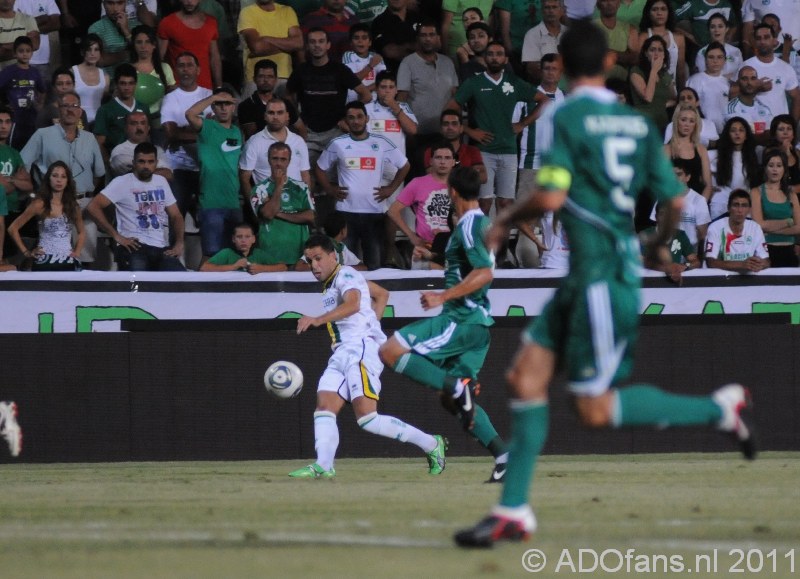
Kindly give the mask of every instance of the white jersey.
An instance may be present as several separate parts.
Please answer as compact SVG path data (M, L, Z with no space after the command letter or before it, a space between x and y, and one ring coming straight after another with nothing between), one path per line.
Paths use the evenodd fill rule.
M374 95L372 102L366 105L368 119L367 129L370 134L383 136L389 140L402 151L406 151L406 137L396 116L389 108L379 103L377 99L377 95ZM416 124L418 124L417 120L413 112L407 103L403 102L398 102L398 104L405 114Z
M112 180L102 192L115 206L117 219L117 231L125 237L138 239L141 243L155 247L162 248L169 246L169 218L165 208L176 203L175 198L166 179L155 173L148 182L141 181L132 173L128 173Z
M724 45L726 61L722 71L722 75L732 82L736 81L738 76L738 72L742 65L743 59L740 49L732 45L725 43ZM706 72L705 56L707 45L698 51L695 62L698 72Z
M714 124L718 133L722 132L725 122L725 116L729 100L730 84L728 79L724 76L712 76L704 72L700 72L691 76L687 81L686 85L696 90L698 94L700 105L705 115L707 120Z
M784 33L791 35L795 42L800 38L800 0L743 0L741 10L743 23L749 22L756 23L762 21L764 17L769 14L775 14L779 19L781 24L782 32L777 41L782 42Z
M793 68L787 63L774 55L770 63L761 62L756 56L744 61L743 66L750 66L756 70L758 78L769 78L773 81L771 91L759 93L758 98L769 107L774 116L789 113L788 101L786 92L798 87L798 78Z
M712 222L709 226L706 237L706 258L720 259L724 261L743 261L750 257L768 258L768 252L762 228L754 221L749 219L745 221L742 233L738 235L733 234L729 225L729 218L725 217Z
M349 266L338 266L329 279L324 282L323 299L323 307L326 313L332 311L343 303L345 293L354 289L360 292L359 311L343 319L328 324L328 329L334 349L343 343L357 343L366 337L380 344L386 341L386 337L371 306L371 299L368 285L366 280L361 273Z
M244 151L239 161L239 169L252 171L254 183L259 183L267 179L272 175L268 160L268 149L273 143L278 142L265 127L262 131L257 132L247 140ZM307 144L300 136L287 129L287 136L284 142L291 148L291 157L287 172L288 177L297 181L302 181L302 171L310 171L310 164Z
M173 122L179 127L185 127L190 126L185 116L186 111L196 103L212 95L211 89L198 86L194 91L188 92L179 87L171 92L166 94L162 102L160 112L162 124ZM174 150L168 148L167 157L173 170L199 171L199 167L197 162L196 143L189 147L181 146ZM203 112L204 117L211 115L211 110L208 106Z
M737 96L728 102L727 111L725 117L726 122L733 117L742 117L749 123L751 128L756 135L760 134L768 130L772 119L774 115L768 105L761 101L759 97L755 97L754 102L752 106L747 105L741 101Z
M408 162L403 152L384 137L367 133L367 138L360 140L355 140L348 134L333 139L321 155L316 164L325 172L335 166L338 171L339 186L346 189L348 194L346 199L337 202L337 210L355 213L381 213L385 211L384 204L375 199L374 194L380 185L385 165L389 164L400 170Z
M678 228L684 232L696 250L698 241L697 227L705 225L711 222L711 218L708 205L704 197L692 189L688 189L684 196L684 202L681 210ZM650 216L650 221L656 221L656 207L654 206Z
M346 51L342 57L342 61L355 75L363 70L369 63L376 53L370 50L366 57L362 57L353 51ZM374 85L377 74L386 70L385 63L382 61L372 69L361 81L364 86L370 88ZM358 94L353 90L349 88L347 96L347 103L359 99Z
M561 220L557 221L554 228L554 212L546 212L541 219L542 241L546 249L540 256L541 267L549 269L568 269L570 252L568 239Z

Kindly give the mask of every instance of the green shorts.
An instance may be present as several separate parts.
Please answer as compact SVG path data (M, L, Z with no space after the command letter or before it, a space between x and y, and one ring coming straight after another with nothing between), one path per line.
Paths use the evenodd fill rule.
M406 326L395 333L395 337L406 347L430 360L453 376L476 378L482 367L490 345L490 332L487 326L474 324L458 323L446 316L440 316L425 318Z
M537 319L525 330L523 338L555 352L560 365L567 370L570 391L579 396L599 396L617 382L625 379L631 372L633 360L633 348L638 336L639 312L639 288L616 280L605 280L589 284L565 282L558 290Z

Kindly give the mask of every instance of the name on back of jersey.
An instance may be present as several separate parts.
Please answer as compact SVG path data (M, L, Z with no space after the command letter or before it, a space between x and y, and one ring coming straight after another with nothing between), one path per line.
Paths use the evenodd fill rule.
M634 137L645 137L648 133L648 126L644 117L640 116L592 115L587 115L584 119L584 125L587 132L591 134L622 134Z

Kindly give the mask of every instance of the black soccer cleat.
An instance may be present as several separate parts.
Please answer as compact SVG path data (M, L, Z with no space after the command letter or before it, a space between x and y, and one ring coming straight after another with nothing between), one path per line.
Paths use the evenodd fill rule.
M516 542L527 540L536 529L536 521L532 511L529 510L523 519L510 518L493 514L486 517L479 522L472 528L461 530L454 535L454 540L458 546L466 548L492 548L495 543L503 541Z

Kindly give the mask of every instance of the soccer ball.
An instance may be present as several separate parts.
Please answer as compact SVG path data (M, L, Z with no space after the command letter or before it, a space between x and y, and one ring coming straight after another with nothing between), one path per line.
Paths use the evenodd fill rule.
M297 365L288 361L276 361L266 371L264 377L264 383L268 392L277 398L286 399L295 398L300 392L303 385L303 373Z

